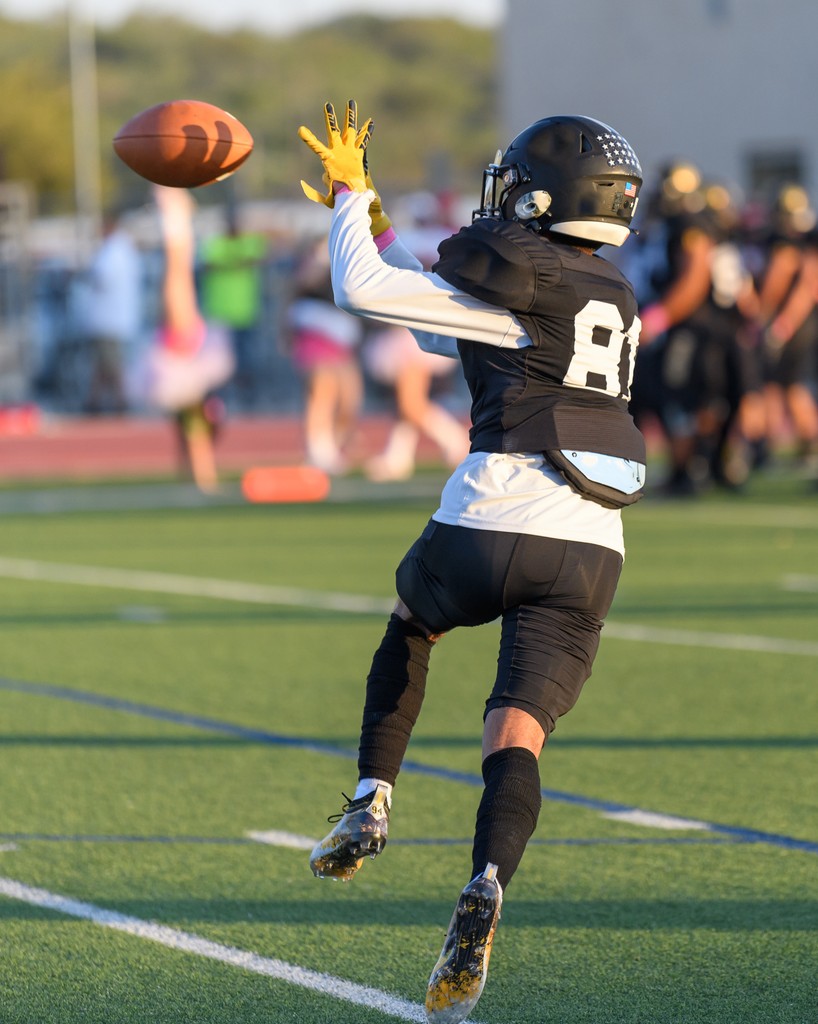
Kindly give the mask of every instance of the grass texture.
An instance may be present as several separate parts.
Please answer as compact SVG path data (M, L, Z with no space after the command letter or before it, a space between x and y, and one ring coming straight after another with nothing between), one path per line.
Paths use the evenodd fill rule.
M121 586L12 577L0 567L0 762L3 814L0 823L0 876L15 883L384 992L405 1004L420 1004L457 895L467 879L478 788L482 707L495 673L497 625L452 633L433 653L427 699L396 792L389 847L348 886L313 879L304 850L252 841L249 832L275 830L317 839L355 781L355 753L365 673L383 630L385 614L336 610L310 595L349 594L391 600L394 566L436 506L433 499L284 506L232 506L3 516L0 556L34 563L124 570ZM818 1019L815 972L818 955L818 499L801 487L774 480L740 496L712 495L694 502L645 501L626 513L627 562L593 675L575 710L560 723L540 762L545 801L537 831L507 894L486 990L473 1018L483 1024L757 1024L801 1024ZM327 1024L371 1024L399 1018L364 999L350 1000L188 952L8 895L0 897L0 1019L5 1024ZM267 601L135 588L126 573L145 572L279 588Z

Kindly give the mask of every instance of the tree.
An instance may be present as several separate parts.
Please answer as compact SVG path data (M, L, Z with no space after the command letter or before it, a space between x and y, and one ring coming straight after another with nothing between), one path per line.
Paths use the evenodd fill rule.
M379 187L386 193L435 186L475 190L475 180L498 146L493 34L449 19L384 19L356 15L285 37L242 31L219 34L180 20L139 14L118 25L96 30L103 191L106 201L143 197L147 187L117 161L110 143L119 126L140 110L168 99L189 97L207 100L229 110L247 124L256 139L256 152L242 171L241 188L247 198L282 198L300 195L298 179L315 175L315 165L295 134L300 123L321 127L321 106L329 98L341 107L350 96L358 100L361 113L377 118L371 153ZM44 22L15 22L0 17L0 87L9 101L0 108L0 128L6 177L31 180L43 211L65 211L73 209L73 163L67 25L64 16Z

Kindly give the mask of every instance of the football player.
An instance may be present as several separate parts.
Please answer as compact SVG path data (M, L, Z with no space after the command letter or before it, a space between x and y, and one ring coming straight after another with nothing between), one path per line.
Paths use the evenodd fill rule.
M654 413L668 440L669 474L663 490L672 495L692 495L707 481L735 487L744 481L749 467L742 458L727 458L729 451L740 452L738 425L749 426L751 401L760 398L761 376L751 323L757 314L758 300L740 242L740 209L734 192L719 182L703 183L697 167L680 161L666 167L653 202L653 217L648 221L646 249L659 256L648 274L643 296L641 346L632 410L639 424L644 413Z
M766 262L760 288L768 365L766 393L771 438L773 442L787 434L788 420L797 444L797 455L805 460L808 466L818 458L818 406L814 391L814 379L818 341L818 233L815 229L816 214L806 192L798 185L786 185L779 191L772 212Z
M358 127L356 105L350 101L341 126L330 103L325 108L327 144L303 126L298 133L323 162L326 195L305 184L306 195L333 208L329 244L336 303L350 312L411 328L422 347L459 356L472 398L471 450L444 487L439 507L396 571L398 600L367 677L358 765L359 783L331 831L312 851L311 866L316 876L347 880L386 844L393 789L423 700L431 649L452 628L502 620L497 675L486 701L482 755L483 791L476 817L471 874L457 902L443 948L428 985L425 1008L430 1021L459 1022L473 1009L483 989L502 898L535 828L542 800L538 758L558 719L572 707L591 671L604 619L614 596L624 556L621 509L640 497L644 480L645 447L627 408L640 323L632 288L618 270L595 253L604 243L619 247L627 240L642 181L641 167L630 145L615 129L585 116L546 117L524 130L484 173L482 199L472 224L440 245L438 262L427 273L399 242L364 166L371 123Z

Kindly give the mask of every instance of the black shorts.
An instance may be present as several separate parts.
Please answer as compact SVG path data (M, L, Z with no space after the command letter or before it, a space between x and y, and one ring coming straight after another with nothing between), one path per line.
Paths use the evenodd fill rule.
M459 626L474 626L501 618L502 624L497 676L485 709L507 706L521 707L537 719L548 736L559 718L573 706L592 668L603 620L611 607L623 562L618 552L599 545L520 534L459 527L431 521L396 570L398 596L431 633L443 633Z

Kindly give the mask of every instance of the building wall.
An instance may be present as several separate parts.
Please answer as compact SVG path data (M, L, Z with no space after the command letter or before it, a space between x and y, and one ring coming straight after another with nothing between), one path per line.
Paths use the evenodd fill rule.
M553 4L546 0L506 0L507 13L501 47L501 111L506 145L517 132L538 118L558 113L588 114L612 125L625 135L640 156L647 182L667 160L683 158L695 162L706 177L735 183L750 194L795 177L814 195L818 190L818 3L814 0L572 0Z

